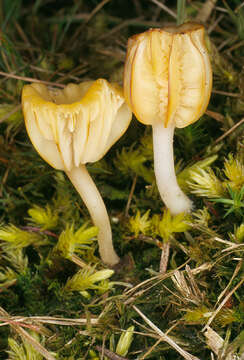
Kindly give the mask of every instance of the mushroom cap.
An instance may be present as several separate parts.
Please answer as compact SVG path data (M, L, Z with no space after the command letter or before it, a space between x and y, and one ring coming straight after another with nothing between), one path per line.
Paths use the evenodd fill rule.
M210 97L212 85L212 74L210 62L204 39L204 26L194 23L186 23L177 27L166 27L162 29L151 29L141 34L131 37L128 42L127 52L124 75L124 89L125 99L139 121L145 124L154 124L159 121L164 123L165 128L171 123L180 128L184 127L198 120L206 110Z
M27 132L35 148L41 157L53 167L60 170L70 171L74 166L77 167L88 162L95 162L102 158L109 149L123 134L126 130L130 122L132 115L130 110L125 102L121 88L116 84L111 84L102 78L95 81L85 82L78 84L68 84L63 90L50 88L42 84L36 83L24 86L22 93L22 105Z

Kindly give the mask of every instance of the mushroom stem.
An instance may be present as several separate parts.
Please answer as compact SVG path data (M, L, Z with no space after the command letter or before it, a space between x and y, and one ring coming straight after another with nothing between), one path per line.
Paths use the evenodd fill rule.
M177 182L174 165L173 144L174 129L175 127L174 125L170 125L165 128L163 122L158 122L152 125L153 131L154 164L154 171L155 173L157 186L161 197L165 204L170 210L171 214L175 215L184 212L189 212L192 207L192 203L188 197L183 193L179 186Z
M99 230L98 235L98 239L99 251L102 261L109 266L113 266L119 262L119 258L116 253L113 247L112 239L112 235L110 223L106 208L103 201L101 196L97 188L87 170L86 166L81 164L79 167L75 167L70 171L66 171L67 175L86 205L92 218L94 225L98 227Z

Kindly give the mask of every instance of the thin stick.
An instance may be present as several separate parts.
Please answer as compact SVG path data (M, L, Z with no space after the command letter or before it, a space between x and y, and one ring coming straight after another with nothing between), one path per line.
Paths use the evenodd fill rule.
M243 262L244 261L240 260L237 265L231 278L229 282L225 288L218 297L217 302L218 304L219 302L223 296L227 293L227 291L231 285L231 284L233 281L235 277L236 277L242 266Z
M55 359L40 343L27 332L19 325L18 324L10 323L10 326L21 336L23 340L27 342L33 346L37 352L41 354L45 359L50 360L55 360ZM8 317L9 316L7 312L2 308L0 306L0 314L1 314L6 317Z
M85 263L84 261L74 254L70 257L70 261L71 260L77 265L82 268L86 267L87 268L91 269L92 267Z
M130 206L132 199L134 193L137 180L137 175L136 175L133 180L130 192L127 203L125 210L125 216L128 217L128 214Z
M240 98L244 98L244 96L240 95L242 94L228 92L215 89L214 90L213 88L212 93L220 94L221 95L233 97Z
M159 271L161 274L165 274L167 270L169 255L170 249L170 245L169 240L168 242L164 242L162 246L162 251L161 255Z
M95 349L102 353L103 352L109 359L114 360L129 360L128 358L122 357L111 351L102 347L97 345L95 348L97 348Z
M146 280L136 285L132 288L126 291L125 294L127 296L134 297L134 293L139 289L145 286L149 283L151 283L155 280L159 280L154 284L149 286L147 289L143 290L138 290L143 292L148 290L159 283L163 280L172 276L176 271L181 269L185 267L187 263L191 260L189 259L184 263L182 264L177 268L173 270L172 270L166 274L162 275L162 274L157 275ZM199 272L210 269L208 268L210 267L205 268L205 266L202 271L202 267L201 265ZM199 269L199 268L195 269L192 271Z
M203 23L207 22L208 18L210 17L211 13L213 10L217 1L218 0L207 0L201 8L198 13L195 20L197 22L203 22Z
M217 112L208 110L204 113L207 115L210 117L211 117L217 121L218 121L222 123L223 123L224 119L224 115L221 114Z
M77 29L70 40L71 48L73 48L75 41L75 40L82 31L89 21L95 16L97 12L111 0L102 0L91 12L91 13L84 17L81 18L85 20L84 21ZM80 15L84 16L83 14Z
M183 359L190 360L200 360L199 358L192 355L186 351L181 348L178 344L167 335L164 333L153 323L134 305L133 304L133 308L144 320L162 339L162 340L166 342L171 346L185 358Z
M15 75L13 74L0 71L0 75L10 78L14 79L21 80L28 82L42 83L43 84L49 85L55 87L55 86L57 87L64 88L65 86L65 85L57 83L51 82L40 80L33 78L21 76Z
M63 318L59 317L41 316L33 316L29 317L11 316L13 317L7 316L1 316L0 319L3 323L0 324L0 326L4 326L12 324L16 324L17 325L21 323L22 323L22 326L35 322L39 323L48 324L53 324L57 325L70 326L70 325L75 326L85 326L89 323L93 325L97 324L99 320L98 318L92 318L88 320L80 318L82 319ZM1 310L0 308L0 312L1 314Z
M107 4L110 0L104 0L100 2L92 11L89 15L87 19L85 20L83 25L86 25L94 16L99 10Z
M216 139L214 143L217 143L221 141L230 134L237 128L244 123L244 118L242 119L227 131L222 135L218 138Z
M55 74L61 77L68 77L68 78L76 81L80 81L80 77L79 79L78 77L71 74L71 72L70 72L67 74L60 72L58 72ZM36 71L48 74L52 74L53 72L52 70L44 69L34 65L30 65L30 68Z
M99 41L104 40L122 29L122 28L127 27L132 24L141 20L143 20L143 17L139 17L134 19L129 19L124 21L121 23L117 25L109 31L105 33L98 37L98 39Z
M35 232L44 234L50 236L57 238L58 238L58 235L48 230L43 230L38 227L28 226L21 226L20 228L29 232Z
M150 355L151 352L158 346L161 341L162 343L162 338L159 338L151 348L145 353L141 359L142 360L146 359L147 356Z
M26 43L28 52L30 53L32 60L34 56L33 49L32 51L31 45L28 39L26 34L25 33L22 28L16 20L14 24L20 36L25 43Z
M157 0L151 0L151 2L152 2L161 8L170 15L176 19L177 19L177 15L172 10L162 3Z
M209 26L208 30L207 28L207 33L210 35L212 31L216 28L219 23L224 17L224 16L222 13L214 22L211 26Z
M236 290L243 284L244 280L244 278L242 278L242 279L227 295L223 300L218 307L213 313L204 327L202 331L204 332L209 326L212 322L214 318L215 318L217 314L222 308L225 304L231 297Z
M185 12L186 0L177 0L177 25L180 25L184 23L185 19Z
M138 16L142 16L143 15L143 11L142 6L140 2L140 0L133 0L134 6L136 11L138 15Z
M239 42L238 43L233 45L229 48L223 51L222 54L223 55L225 53L230 53L234 50L238 49L238 48L243 46L244 45L244 41L243 40ZM232 37L232 41L237 40L238 38L238 36L237 36L233 38Z

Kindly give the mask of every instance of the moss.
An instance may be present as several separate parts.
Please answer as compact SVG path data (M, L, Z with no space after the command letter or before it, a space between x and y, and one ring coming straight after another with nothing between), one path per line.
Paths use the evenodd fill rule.
M128 348L127 359L143 358L154 360L179 360L183 357L166 341L157 342L159 334L135 310L134 305L160 330L168 335L183 350L203 360L210 358L213 351L203 329L207 323L222 342L222 359L227 357L229 350L235 358L243 356L243 323L244 319L243 290L243 164L244 160L243 119L243 9L239 0L222 2L223 11L215 4L204 24L209 31L206 39L213 67L214 85L208 111L197 124L175 131L175 160L179 182L194 202L194 209L190 218L174 217L167 213L160 199L154 178L151 130L133 120L127 132L102 161L88 166L104 198L111 218L115 247L123 260L114 274L101 263L97 249L96 232L86 209L64 174L49 167L34 150L27 137L20 105L21 89L29 78L61 84L105 77L122 83L127 37L165 23L175 24L175 19L169 12L177 13L177 1L165 2L166 10L153 3L144 0L103 2L99 0L87 1L3 1L0 7L0 16L2 27L0 55L1 84L0 89L0 220L0 358L9 358L7 351L12 350L12 359L19 350L27 358L44 357L26 345L26 338L20 337L16 324L30 335L30 343L34 339L51 355L59 359L98 359L102 352L96 346L115 352L119 341L127 329L134 325L136 331ZM178 1L178 6L183 5L186 11L178 13L178 21L185 13L188 21L204 16L203 5L210 2L201 0L197 2ZM166 274L158 273L163 244L167 241L171 244Z

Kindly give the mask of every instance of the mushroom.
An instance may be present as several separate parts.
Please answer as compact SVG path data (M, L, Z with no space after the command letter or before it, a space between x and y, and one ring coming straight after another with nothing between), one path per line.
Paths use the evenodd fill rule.
M152 125L153 134L154 168L158 188L162 199L172 214L191 211L192 202L182 191L177 182L174 166L173 143L174 127L182 128L198 120L206 110L210 98L212 83L212 74L210 61L204 40L204 26L194 23L186 23L177 27L166 27L162 29L151 29L141 34L135 35L129 39L128 44L124 75L124 89L125 99L139 121L143 123Z
M120 261L113 247L110 221L104 203L100 194L86 168L85 163L99 161L114 143L123 135L129 125L132 115L130 110L125 102L121 88L116 84L111 84L102 78L98 80L79 84L69 84L62 91L49 88L42 84L36 83L24 86L22 94L22 105L26 128L32 143L39 154L43 159L56 169L65 171L70 180L80 195L88 209L95 225L99 228L98 237L99 251L102 261L111 267Z

